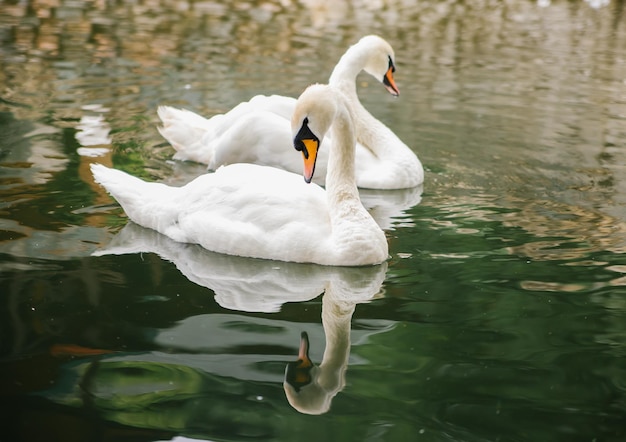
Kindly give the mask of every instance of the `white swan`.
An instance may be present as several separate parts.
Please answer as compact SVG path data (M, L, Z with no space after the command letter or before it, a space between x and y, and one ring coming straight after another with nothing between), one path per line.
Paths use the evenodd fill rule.
M130 222L105 247L94 252L94 256L146 253L153 253L174 264L182 274L192 282L212 290L216 301L223 308L237 311L274 313L280 311L283 304L310 301L323 293L321 314L323 334L311 326L318 324L282 323L283 336L274 335L270 342L276 346L291 346L288 337L294 336L300 326L309 330L302 333L297 361L288 362L283 380L283 387L289 403L300 412L308 414L322 414L329 410L332 400L344 388L351 344L351 320L357 304L369 302L384 295L382 286L386 276L387 262L375 266L357 267L332 267L309 264L282 263L231 256L209 252L196 245L178 243L151 229L147 229ZM176 330L168 329L154 339L157 344L161 342L174 351L206 349L206 338L199 339L197 321L202 321L204 334L219 336L225 327L218 318L224 315L211 314L211 319L201 319L202 315L179 322ZM241 331L237 332L230 328L224 346L247 344L258 341L260 345L267 336L257 332L252 336ZM362 341L370 333L383 331L394 325L393 321L376 320L368 324L367 331L357 331L356 335ZM309 335L312 342L320 342L325 336L325 346L320 364L316 366L309 356ZM273 327L282 322L274 320ZM257 323L260 328L265 323Z
M273 166L298 173L301 165L286 148L292 143L289 123L295 104L295 99L278 95L266 96L260 95L238 105L229 112L206 119L190 111L164 106L158 107L158 114L164 126L158 128L162 135L177 150L174 159L194 161L207 164L212 171L222 165L243 162ZM353 115L358 144L356 152L356 182L358 187L377 189L402 189L417 186L423 182L424 174L422 165L415 153L386 126L370 114L359 101L356 89L356 78L360 71L364 70L383 83L391 94L399 95L393 76L395 69L393 48L383 39L373 34L362 38L343 55L330 76L329 84L342 91L347 98ZM327 152L322 152L318 161L318 171L315 182L323 185L326 176Z
M325 133L330 129L335 140L330 152L325 190L314 184L308 185L298 175L279 169L251 164L237 164L221 167L215 173L203 175L181 187L171 187L158 183L148 183L121 171L94 164L91 169L95 179L121 204L129 218L138 224L158 231L178 242L197 243L211 251L234 255L294 262L307 262L325 265L356 266L382 263L388 256L388 246L384 233L361 204L354 179L355 138L348 103L342 94L328 85L313 85L306 89L298 99L292 122L295 134L294 143L305 159L305 181L310 182L314 174L318 149Z

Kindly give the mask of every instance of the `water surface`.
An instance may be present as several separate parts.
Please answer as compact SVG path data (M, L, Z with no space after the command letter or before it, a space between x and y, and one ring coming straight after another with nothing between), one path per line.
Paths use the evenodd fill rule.
M625 439L626 197L626 15L623 1L411 2L180 1L94 2L88 1L0 2L0 329L2 440L168 440L515 441L616 441ZM258 94L298 95L309 83L325 81L344 50L369 32L384 36L395 48L400 98L395 99L366 74L358 78L361 102L415 150L427 169L424 189L361 193L388 234L391 258L385 265L364 269L337 269L226 257L173 241L128 223L121 209L89 176L91 162L109 164L147 179L180 185L205 172L201 165L171 161L174 150L157 134L156 106L163 104L184 107L210 117ZM286 365L296 359L302 331L309 335L311 357L326 375L326 388L305 405L287 399L283 386Z

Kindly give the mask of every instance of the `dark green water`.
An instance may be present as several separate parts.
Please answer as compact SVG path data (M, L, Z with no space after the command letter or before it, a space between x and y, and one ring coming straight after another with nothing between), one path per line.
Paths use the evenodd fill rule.
M54 2L0 2L0 397L0 440L13 441L247 441L617 441L626 440L626 18L623 1L488 2L310 2L62 1ZM308 83L326 81L336 61L349 45L370 32L382 35L395 47L401 96L395 100L367 76L358 77L361 101L418 153L427 170L424 191L362 193L388 234L391 258L383 267L347 270L225 257L175 242L126 222L123 212L91 179L88 164L100 161L152 180L181 184L204 172L202 166L171 161L173 150L157 133L156 105L184 106L209 117L259 93L297 96ZM328 378L326 392L317 396L329 409L290 403L282 386L287 363L296 359L301 331L309 333L311 358Z

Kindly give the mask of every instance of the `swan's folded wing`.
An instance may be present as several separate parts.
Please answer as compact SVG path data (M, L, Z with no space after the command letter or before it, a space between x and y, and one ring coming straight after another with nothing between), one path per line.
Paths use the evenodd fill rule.
M271 257L288 261L305 261L310 258L304 251L319 253L320 247L330 236L330 226L325 191L318 186L306 184L300 176L274 168L248 164L236 164L218 169L215 174L202 176L185 186L185 192L178 203L180 208L177 223L171 225L169 230L163 233L179 241L198 243L209 250L242 256L259 257Z

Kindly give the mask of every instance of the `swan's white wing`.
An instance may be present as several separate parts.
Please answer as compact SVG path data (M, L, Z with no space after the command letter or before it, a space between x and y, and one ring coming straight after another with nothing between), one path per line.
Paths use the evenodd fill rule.
M237 163L248 163L271 166L296 173L302 173L302 158L293 147L290 123L290 116L284 116L292 111L295 100L288 97L274 96L256 96L249 102L242 103L226 114L215 116L208 120L192 112L163 106L159 107L159 115L163 122L163 127L159 128L160 133L177 149L174 159L194 161L208 165L209 169L216 170L219 166ZM314 181L319 184L323 184L326 173L329 142L319 154L318 165Z
M221 157L232 162L254 162L245 160L249 152L240 149L231 141L239 133L243 135L247 131L245 126L240 121L251 114L256 114L260 125L264 123L266 117L274 116L279 119L288 131L289 123L296 99L275 95L269 96L259 95L246 102L242 102L229 111L223 114L218 114L208 119L188 110L175 108L167 106L159 106L157 111L163 125L158 128L161 134L176 150L175 159L184 160L189 160L207 164L214 169L221 165L230 163L219 162L215 157L222 151L229 149L235 150L231 155ZM272 137L257 138L262 143L272 144ZM231 160L242 154L242 158L235 161ZM279 153L285 156L285 151Z
M266 95L257 95L250 100L249 102L254 110L263 110L272 112L290 121L292 115L296 104L296 98L278 95L264 96Z
M198 243L210 250L242 256L269 258L300 262L313 260L313 255L324 249L324 241L330 237L330 223L325 192L319 186L306 184L300 176L277 169L249 164L236 164L221 168L214 174L202 176L187 185L181 201L184 206L179 214L178 225L171 228L175 231L180 227L180 233L186 235L185 241Z

